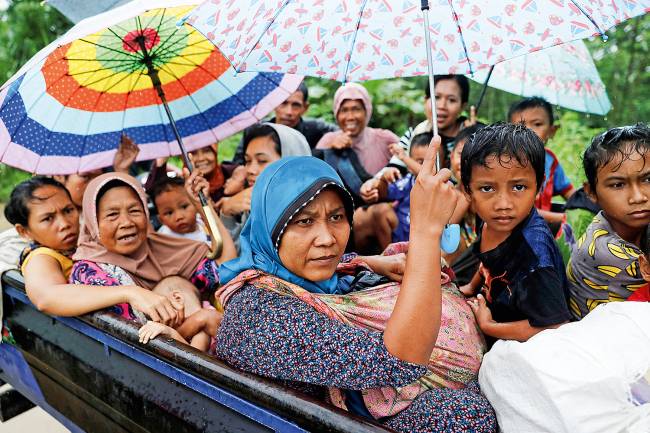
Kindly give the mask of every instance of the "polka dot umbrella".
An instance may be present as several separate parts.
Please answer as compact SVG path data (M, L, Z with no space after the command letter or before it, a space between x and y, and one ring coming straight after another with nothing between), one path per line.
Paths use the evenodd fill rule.
M110 166L122 135L126 134L140 146L139 161L182 153L187 167L193 169L186 152L208 145L243 129L263 117L295 91L303 77L270 73L236 73L216 47L193 28L179 23L181 18L196 6L197 1L167 0L136 0L110 11L81 21L63 36L42 50L0 89L0 162L34 173L45 174L69 174ZM205 197L199 194L213 239L213 257L220 254L222 246L214 216Z
M0 89L0 161L29 172L41 174L70 174L110 166L122 134L128 134L140 147L139 161L185 153L182 144L190 151L208 145L240 131L262 118L288 97L298 86L303 77L276 73L237 73L214 45L192 27L179 24L179 20L196 6L199 1L177 0L136 0L105 13L83 20L33 58Z

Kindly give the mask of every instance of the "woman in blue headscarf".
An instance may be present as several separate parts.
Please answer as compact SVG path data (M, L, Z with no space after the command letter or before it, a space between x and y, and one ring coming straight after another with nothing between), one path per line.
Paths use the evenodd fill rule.
M225 313L217 337L217 355L239 369L294 384L304 390L305 384L314 385L312 392L328 388L331 402L356 414L372 418L398 431L458 431L495 432L497 427L494 412L475 382L462 389L428 388L418 385L410 396L397 395L395 391L412 384L425 375L440 327L441 297L440 236L454 209L456 197L448 181L450 173L444 169L436 174L433 157L439 145L439 139L431 147L412 193L411 242L402 284L392 311L381 333L355 326L326 306L328 299L344 294L354 296L360 290L390 281L366 269L345 276L337 272L349 237L353 210L352 201L336 172L325 163L313 157L284 158L268 166L255 182L250 216L241 236L241 257L221 265L220 275L225 285L215 294ZM382 390L395 405L387 408L372 390Z

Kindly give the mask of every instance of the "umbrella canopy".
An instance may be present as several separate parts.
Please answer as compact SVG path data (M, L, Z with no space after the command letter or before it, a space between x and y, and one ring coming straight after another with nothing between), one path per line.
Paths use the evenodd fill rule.
M428 74L421 0L402 0L398 2L382 0L353 1L293 0L208 0L189 15L188 21L219 47L237 70L282 71L345 81L356 81ZM431 0L428 13L433 72L437 74L468 74L501 61L562 43L595 35L603 35L606 30L624 20L644 13L650 9L650 0L521 0L516 2L500 0Z
M262 118L289 96L299 85L301 77L270 73L236 73L220 52L198 32L188 26L177 26L178 21L196 5L196 1L168 0L137 0L106 13L83 20L60 38L42 50L2 87L0 94L0 161L6 164L39 174L68 174L110 166L123 133L129 135L140 147L139 161L181 153L160 94L165 95L181 136L189 151L205 146L237 132ZM160 81L158 89L151 83L149 66L154 68Z
M552 104L578 111L602 115L607 114L611 108L611 104L602 81L591 56L583 41L576 41L511 59L495 65L488 82L488 86L526 97L537 96L542 97ZM489 69L483 68L468 77L482 84L488 79Z

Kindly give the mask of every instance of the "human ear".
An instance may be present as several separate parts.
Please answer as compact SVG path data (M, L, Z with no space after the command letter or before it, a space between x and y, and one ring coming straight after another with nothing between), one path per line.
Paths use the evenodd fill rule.
M30 230L26 227L21 224L17 224L16 223L15 228L20 237L29 241L33 241Z
M548 137L549 139L553 138L560 127L560 125L556 124L552 124L550 130Z
M590 182L585 182L583 185L584 190L587 195L589 199L595 203L597 203L597 198L596 193L593 189L592 191L591 185L588 183Z
M639 256L639 266L641 274L643 278L646 282L650 282L650 262L649 262L647 257L643 254Z

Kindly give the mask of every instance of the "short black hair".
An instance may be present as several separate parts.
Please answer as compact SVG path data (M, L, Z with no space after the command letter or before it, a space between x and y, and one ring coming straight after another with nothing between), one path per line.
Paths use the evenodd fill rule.
M35 176L18 184L12 191L8 202L4 210L5 217L12 225L20 224L26 227L28 224L28 220L30 212L29 207L29 201L40 200L34 196L34 192L38 189L45 186L52 186L65 191L66 195L72 200L68 191L63 184L52 178L44 176Z
M155 182L149 191L149 195L155 207L156 205L155 199L160 195L165 192L169 191L176 187L181 187L184 191L184 179L179 176L174 177L164 176Z
M481 129L486 126L483 124L477 124L472 125L462 129L459 132L456 136L453 143L453 149L455 149L458 144L464 142L468 139L475 133Z
M260 123L256 123L245 130L243 138L243 153L245 154L248 146L251 141L256 138L263 137L270 137L274 141L275 145L275 149L278 154L282 156L280 140L279 136L274 128L266 124Z
M647 124L641 123L637 123L636 125L613 128L603 133L596 136L583 154L583 165L586 177L592 192L596 192L597 176L598 169L606 165L619 155L621 156L621 163L628 159L632 154L637 153L643 156L645 162L645 156L650 146L650 128Z
M430 132L425 132L413 136L410 143L410 150L411 150L417 147L428 147L434 135Z
M468 102L469 99L470 87L468 78L464 75L446 74L448 75L434 75L435 83L446 80L453 80L457 83L460 88L461 92L461 102L464 103ZM425 95L428 100L431 96L428 80L425 87Z
M528 109L541 108L545 110L547 114L549 119L550 125L554 125L554 116L553 109L550 103L544 98L535 96L536 97L528 97L514 103L510 106L507 117L507 121L511 121L512 118L515 113L520 113Z
M545 173L545 151L543 142L533 131L520 124L505 123L499 122L482 128L471 136L464 146L461 156L461 179L466 191L470 192L471 173L474 166L480 165L486 167L486 161L488 157L495 156L499 159L506 157L513 158L524 167L530 164L535 172L537 189L541 188Z
M308 102L308 88L304 81L304 79L300 84L296 90L297 91L301 92L303 95L303 101L306 105Z

